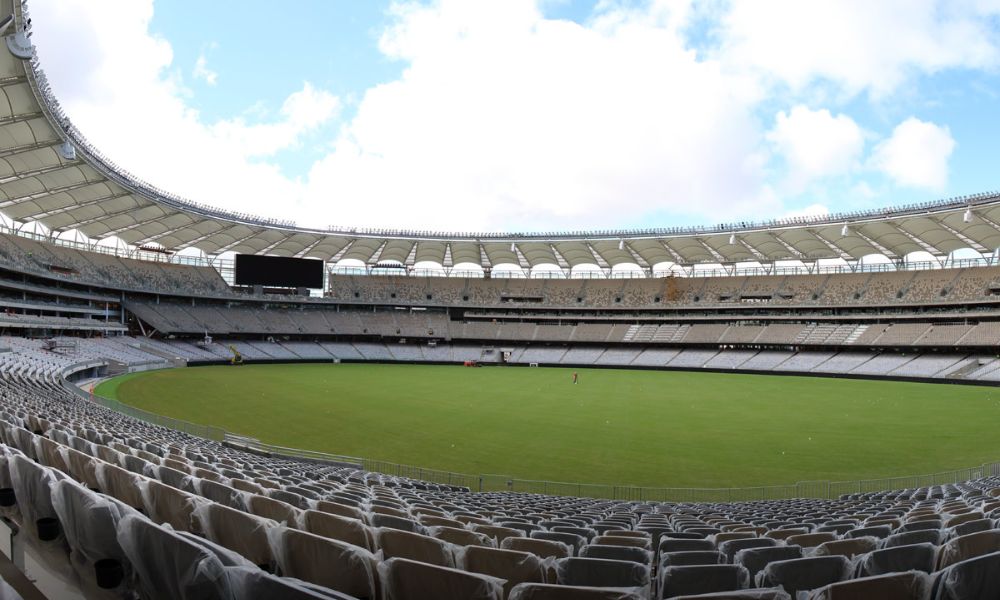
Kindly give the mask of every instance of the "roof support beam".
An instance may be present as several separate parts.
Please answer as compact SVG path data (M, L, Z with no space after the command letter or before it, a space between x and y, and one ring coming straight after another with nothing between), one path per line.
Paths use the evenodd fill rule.
M261 232L258 230L256 230L251 232L251 233L215 250L215 254L220 254L227 251L231 248L235 247L254 237L258 236Z
M110 218L128 213L136 209L133 207L129 207L120 210L83 220L77 221L72 226L73 229L79 229L88 225ZM82 205L74 205L68 210L63 212L69 212L84 205Z
M303 258L325 239L322 237L318 237L315 241L299 252L294 255L297 258Z
M18 146L11 147L0 152L0 158L4 158L24 153L38 150L50 147L58 146L62 144L61 140L48 140L50 141L39 142L35 142Z
M944 229L965 243L969 244L970 247L980 252L989 252L991 251L974 240L965 236L942 221L936 219L932 219ZM986 219L983 219L986 223Z
M26 171L20 172L8 177L0 179L0 185L22 180L27 178L34 177L76 166L82 164L80 160L75 160L51 166L43 167Z
M218 229L214 231L201 235L178 246L177 249L182 250L193 246L207 239L217 235L222 235L226 232L235 229L245 227L242 225L231 225L230 227Z
M663 247L674 259L674 263L678 265L684 265L688 262L676 252L664 239L660 239L659 242Z
M808 230L809 232L826 245L839 256L842 260L849 261L855 260L851 255L843 251L841 248L825 238L816 231L812 230Z
M100 181L83 181L56 188L47 189L43 191L20 196L10 197L0 201L0 208L4 208L8 206L22 202L44 198L56 194L73 191L81 188L100 183Z
M860 227L856 227L854 231L855 235L856 235L868 243L885 256L893 260L901 258L893 252L865 234L860 231Z
M731 261L727 259L712 247L705 242L702 238L695 238L716 260L718 263L723 264Z

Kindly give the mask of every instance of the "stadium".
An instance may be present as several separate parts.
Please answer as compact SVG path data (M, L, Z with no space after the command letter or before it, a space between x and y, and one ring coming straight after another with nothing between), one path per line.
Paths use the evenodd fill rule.
M874 210L691 227L514 233L306 227L197 203L143 181L94 148L61 108L36 54L25 2L0 8L6 45L0 57L0 178L0 257L0 598L277 598L514 600L707 598L960 599L1000 598L1000 389L1000 193L988 193Z

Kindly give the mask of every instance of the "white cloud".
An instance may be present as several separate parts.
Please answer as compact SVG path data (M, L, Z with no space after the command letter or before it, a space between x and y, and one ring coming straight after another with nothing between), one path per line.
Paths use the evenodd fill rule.
M757 2L734 2L730 11L723 16L720 37L723 41L721 53L735 68L753 68L764 76L799 90L819 80L831 81L847 96L869 89L875 96L882 96L894 90L914 74L937 72L951 67L992 68L1000 64L1000 50L995 33L995 18L1000 11L1000 4L993 2L930 0L821 0L806 2L799 0L765 0Z
M829 208L825 205L816 203L797 209L787 211L778 218L783 219L791 219L801 217L809 217L824 216L830 214Z
M33 2L31 6L34 25L33 39L56 94L74 122L97 148L137 175L158 186L188 198L229 209L282 218L292 217L303 196L303 182L285 177L277 166L259 159L294 146L315 127L337 117L340 104L337 98L307 82L288 96L279 112L268 119L240 117L210 122L189 104L193 92L184 86L168 42L148 31L153 12L152 0L109 0L96 11L88 0L60 0L56 2Z
M748 102L753 90L744 82L721 72L718 63L697 60L675 33L669 14L628 11L607 12L591 26L544 20L531 1L477 3L445 1L430 7L407 5L399 9L399 22L381 39L384 52L409 64L402 79L367 90L354 120L346 126L332 154L316 164L310 175L310 192L326 198L356 198L356 204L331 206L327 214L350 223L419 222L458 228L600 227L610 221L662 211L714 218L722 207L734 215L748 215L759 205L763 162L756 154L760 132Z
M765 136L772 143L789 167L789 179L796 188L814 179L846 173L858 163L864 148L864 132L849 116L842 114L834 116L826 109L812 110L799 104L789 112L780 111L776 116L774 126Z
M946 185L948 177L948 161L956 145L948 128L911 117L895 127L890 138L880 143L873 152L872 165L892 179L897 184L902 186L940 190Z
M218 73L208 68L206 55L203 53L198 56L191 75L196 79L202 80L208 85L213 86L217 83Z
M379 42L383 54L404 66L401 77L359 92L355 112L322 140L311 133L341 117L342 99L307 82L291 91L278 112L260 106L222 120L208 120L195 109L168 42L149 31L153 0L33 0L31 5L41 59L66 110L94 144L130 170L157 185L195 200L230 209L298 219L299 223L471 230L572 228L664 223L662 219L684 216L707 223L766 217L787 212L778 195L825 177L852 174L864 151L865 135L849 115L801 106L812 87L832 86L846 97L868 90L877 96L893 93L913 75L955 67L996 67L998 52L979 4L938 5L926 0L890 3L772 1L705 5L654 0L646 4L605 0L586 24L545 19L534 0L439 1L393 5L391 23ZM940 187L947 178L947 160L955 141L945 151L913 150L887 140L869 162L905 186ZM289 178L274 164L277 153L306 143L324 151L302 178ZM693 23L709 27L696 52L688 35ZM777 176L771 170L772 151L782 155L791 172ZM193 77L216 82L206 60L196 62ZM770 132L766 123L781 106Z

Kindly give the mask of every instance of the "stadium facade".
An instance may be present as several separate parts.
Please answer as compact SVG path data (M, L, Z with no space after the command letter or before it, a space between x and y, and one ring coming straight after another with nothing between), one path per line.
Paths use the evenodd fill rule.
M540 599L569 597L634 600L727 591L735 598L783 598L810 590L817 597L968 598L996 597L1000 559L1000 464L924 478L777 489L703 491L718 498L623 497L567 486L548 489L475 493L476 483L425 470L390 473L371 465L275 448L92 399L70 382L115 373L231 360L234 350L249 361L482 362L761 372L912 379L990 384L1000 381L1000 264L1000 194L985 194L893 209L759 223L732 223L700 228L548 233L469 233L305 228L190 202L140 181L92 147L62 111L35 57L25 5L14 1L0 66L0 211L15 223L0 235L0 443L0 531L12 533L9 557L47 597L370 598ZM230 252L321 258L331 266L321 298L279 290L234 288L223 255ZM73 229L93 240L115 236L130 246L118 249L60 239ZM522 275L553 264L562 278L512 277L507 265ZM429 262L454 277L428 277L416 267ZM580 266L596 267L597 278L565 278ZM622 265L635 265L642 277L612 278ZM359 261L364 275L335 268L345 260ZM205 259L175 254L189 247L204 251ZM978 258L953 261L955 251L968 249ZM30 222L44 225L47 235L28 233ZM873 266L862 259L872 254L889 259ZM934 262L908 261L915 252ZM3 584L0 597L17 597Z

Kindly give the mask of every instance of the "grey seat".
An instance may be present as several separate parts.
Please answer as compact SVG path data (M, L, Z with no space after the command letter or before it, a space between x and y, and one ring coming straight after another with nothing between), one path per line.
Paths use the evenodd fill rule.
M1000 552L981 556L956 563L934 575L931 596L932 600L974 600L1000 597Z
M773 547L778 545L778 541L770 538L746 538L724 541L718 545L718 550L726 556L727 562L732 562L736 553L745 549L752 548Z
M993 520L984 518L965 522L946 530L949 537L955 537L988 530L993 528Z
M206 479L201 479L196 481L196 486L203 497L233 509L243 511L247 510L245 499L246 494L229 486Z
M69 479L65 479L55 483L52 489L53 505L71 550L71 558L74 564L80 567L85 577L90 581L96 579L95 565L100 561L116 561L127 575L131 568L128 559L117 538L117 524L127 514L133 512L128 507L90 491Z
M66 479L58 471L54 471L41 466L22 455L14 455L9 463L10 473L18 508L32 535L36 534L36 525L40 519L59 519L52 502L51 486L60 479Z
M255 568L239 567L225 568L226 575L235 598L242 600L358 600L353 597L329 589L316 586L286 576L278 577Z
M509 600L646 600L647 597L642 589L603 588L597 587L556 585L552 584L525 583L514 586L509 596Z
M914 570L930 573L934 571L936 558L936 547L929 543L898 546L876 550L857 558L857 565L856 570L858 576L872 576Z
M430 598L437 600L503 600L503 580L456 569L432 565L402 558L392 558L378 564L383 600L426 600Z
M599 587L640 587L648 585L650 581L650 567L633 562L605 559L571 557L557 560L555 566L557 582L564 585L573 585Z
M232 593L224 567L214 555L198 545L177 535L167 526L158 526L138 515L126 515L118 524L117 535L120 544L130 558L145 598L152 600L198 600L210 598L230 598Z
M841 556L820 556L772 562L756 575L756 587L781 587L792 595L800 591L808 591L850 578L852 562L845 557Z
M652 560L652 552L637 547L608 545L588 545L581 550L578 556L586 558L599 558L617 560L625 560L647 565L651 564Z
M846 536L850 538L863 537L874 537L878 539L883 539L891 535L892 531L890 526L886 525L877 525L868 527L856 528L851 530L846 533Z
M800 558L804 555L800 546L780 546L746 549L738 551L734 557L734 564L739 564L747 568L752 580L770 562Z
M675 596L735 591L747 588L749 584L749 574L745 567L737 565L724 565L715 565L670 566L661 571L659 583L660 598L671 598Z
M536 539L560 542L570 546L577 554L587 543L587 538L576 534L562 532L548 531L533 531L530 537Z
M658 548L659 553L686 551L709 551L716 550L714 542L706 539L688 539L666 538L661 538Z
M589 542L598 535L597 531L591 528L564 526L556 526L551 528L551 531L556 532L574 534L585 538Z
M694 550L688 551L667 552L660 555L660 567L706 565L722 564L727 562L725 555L718 551L712 550Z
M941 531L938 529L928 529L894 534L881 541L881 547L886 548L897 546L930 543L935 545L939 545L941 541Z
M371 514L371 526L378 528L387 528L394 529L421 534L425 534L425 528L417 522L413 520L391 515L377 514Z
M274 529L269 536L278 565L283 574L360 598L374 598L376 593L376 557L365 549L340 541L285 527Z

